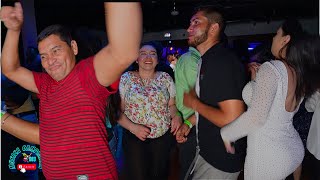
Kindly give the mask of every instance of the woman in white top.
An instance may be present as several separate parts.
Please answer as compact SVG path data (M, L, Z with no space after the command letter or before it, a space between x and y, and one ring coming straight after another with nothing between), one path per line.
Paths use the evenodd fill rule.
M228 152L232 153L236 150L231 146L231 143L247 135L247 154L245 163L244 174L244 179L261 180L275 180L284 179L294 171L302 162L304 155L304 148L298 133L293 126L292 121L293 116L298 109L303 97L312 93L315 91L315 87L311 86L309 79L313 78L314 83L319 82L320 75L314 77L310 77L314 67L319 68L320 55L317 48L320 47L318 38L305 38L301 39L294 36L295 28L295 21L285 21L279 29L273 39L272 46L272 54L278 59L262 64L256 74L253 81L249 82L245 87L243 91L243 97L248 107L247 111L240 116L233 122L221 129L221 135Z

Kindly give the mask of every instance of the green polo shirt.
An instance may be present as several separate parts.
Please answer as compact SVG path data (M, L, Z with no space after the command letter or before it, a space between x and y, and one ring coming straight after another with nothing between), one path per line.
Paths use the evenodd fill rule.
M201 55L195 48L191 47L189 47L189 51L181 56L178 61L175 67L175 71L174 73L175 77L176 91L176 105L178 110L179 110L183 117L183 119L188 119L192 114L193 116L194 112L192 109L188 108L183 105L183 96L184 92L188 92L190 89L195 87L197 76L198 62L201 57Z

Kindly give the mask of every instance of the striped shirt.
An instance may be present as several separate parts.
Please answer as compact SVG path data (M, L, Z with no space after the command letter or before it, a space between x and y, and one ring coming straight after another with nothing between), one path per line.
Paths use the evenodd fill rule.
M40 105L40 142L43 171L46 179L75 179L80 175L86 175L90 180L95 179L118 179L115 163L109 148L107 140L107 134L105 126L105 116L106 100L109 95L117 90L118 82L111 85L108 89L100 85L96 77L93 65L93 57L90 58L80 61L74 68L66 78L58 82L53 79L46 73L33 73L36 85L39 91Z

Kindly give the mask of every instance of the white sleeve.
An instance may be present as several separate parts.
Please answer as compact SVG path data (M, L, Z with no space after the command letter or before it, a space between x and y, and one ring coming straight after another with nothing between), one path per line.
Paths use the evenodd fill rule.
M255 81L249 81L245 86L243 89L242 94L243 99L245 103L248 107L251 106L253 90L255 86Z
M318 91L316 91L312 96L307 99L305 103L305 107L308 112L314 112L317 105L320 100L320 92Z
M227 140L231 142L234 142L239 139L243 137L248 135L251 131L256 129L264 125L266 121L268 115L276 94L279 78L276 73L276 69L272 67L271 63L265 63L260 66L256 79L255 87L253 90L251 105L248 108L246 112L245 112L232 122L221 129L221 133L222 139Z

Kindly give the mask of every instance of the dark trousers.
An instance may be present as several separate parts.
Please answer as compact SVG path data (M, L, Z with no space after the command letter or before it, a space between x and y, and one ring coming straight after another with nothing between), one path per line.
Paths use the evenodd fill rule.
M147 139L146 141L142 141L125 129L123 139L123 148L125 161L124 164L126 175L125 179L136 180L163 180L168 179L170 165L169 164L171 145L172 147L173 137L169 131L162 136L158 138L152 139Z
M310 153L312 157L311 158L311 179L314 180L320 180L320 160L317 159Z
M192 128L187 138L188 138L186 142L184 143L179 144L179 155L180 169L179 178L180 180L184 180L184 178L195 156L196 150L196 135L195 128L196 127ZM191 175L190 178L188 179L191 179Z

